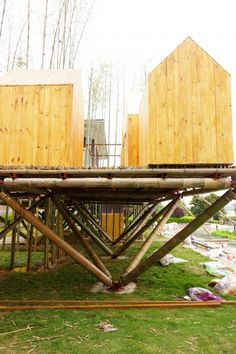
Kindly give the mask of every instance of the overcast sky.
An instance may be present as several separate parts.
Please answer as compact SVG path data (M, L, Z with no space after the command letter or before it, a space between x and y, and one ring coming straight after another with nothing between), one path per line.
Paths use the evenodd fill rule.
M90 61L101 59L117 61L118 60L126 65L127 70L134 75L138 75L146 67L149 72L157 65L188 36L192 38L231 74L233 115L235 122L236 102L236 50L235 1L231 0L118 0L95 0L95 6L81 46L82 62L84 66ZM131 85L128 90L132 91L136 88ZM136 109L133 104L131 111Z

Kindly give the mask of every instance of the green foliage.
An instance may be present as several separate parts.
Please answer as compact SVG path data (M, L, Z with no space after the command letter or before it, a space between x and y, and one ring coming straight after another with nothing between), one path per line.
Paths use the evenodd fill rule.
M167 223L173 223L171 222L181 223L179 224L184 223L190 223L194 218L194 217L186 215L187 216L179 217L170 217Z
M216 201L219 197L219 196L214 193L212 193L203 198L203 197L197 195L193 196L193 197L190 203L191 207L191 209L190 209L193 214L193 215L197 216L201 214L203 212L209 207L209 202L210 204L210 205ZM214 220L219 220L220 218L220 214L218 211L213 217ZM221 209L222 212L224 212L224 209Z

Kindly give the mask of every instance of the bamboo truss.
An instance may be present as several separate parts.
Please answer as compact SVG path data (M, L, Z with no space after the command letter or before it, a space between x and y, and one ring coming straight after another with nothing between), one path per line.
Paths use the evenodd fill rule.
M62 170L42 169L38 170L28 169L0 170L0 202L16 213L13 222L6 222L0 234L0 239L5 240L7 235L12 231L11 256L11 268L14 269L15 255L19 246L19 232L25 239L25 248L28 254L27 263L27 271L32 270L32 252L40 247L44 253L44 269L56 264L63 256L68 255L108 287L125 285L139 277L193 232L200 227L213 215L235 197L235 184L236 168L166 168L152 169L84 169ZM195 219L184 229L173 237L151 255L142 262L143 258L181 199L185 196L208 193L213 191L225 191L224 195L214 203L201 215ZM103 227L101 221L104 212L102 206L107 204L122 203L125 227L116 240L112 242ZM141 246L117 280L111 277L112 269L108 269L103 260L104 255L112 260L124 254L138 239ZM78 241L75 245L71 244L63 239L68 231L73 233ZM165 206L160 203L167 202Z

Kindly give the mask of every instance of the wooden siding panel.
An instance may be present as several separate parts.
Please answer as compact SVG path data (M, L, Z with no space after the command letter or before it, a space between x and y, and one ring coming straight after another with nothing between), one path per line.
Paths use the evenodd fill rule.
M232 119L231 114L229 74L223 69L203 50L192 39L188 38L177 48L149 74L147 86L148 94L144 92L140 114L140 165L159 164L179 164L183 165L190 164L231 164L233 160L232 135ZM144 147L147 152L145 156Z
M82 166L83 140L83 117L80 112L82 111L76 107L81 104L80 97L73 96L73 84L66 84L64 85L24 85L0 86L0 121L2 128L0 131L1 138L0 155L0 164L8 166L16 166L20 165L29 166ZM74 116L72 118L72 105L74 105L73 112ZM75 130L79 130L79 135ZM77 135L81 138L77 140Z

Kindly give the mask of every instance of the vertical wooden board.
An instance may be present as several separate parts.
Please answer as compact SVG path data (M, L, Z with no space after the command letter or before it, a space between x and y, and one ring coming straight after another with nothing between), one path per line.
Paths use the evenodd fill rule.
M81 83L76 83L73 87L73 99L72 112L71 110L72 116L72 138L74 142L74 148L75 153L72 152L72 164L75 166L82 167L83 165L83 152L84 130L84 120L83 99L82 88Z
M219 162L229 164L234 162L233 153L232 125L231 99L230 94L230 75L223 70L216 62L214 66L215 78L215 99L216 103L215 107L216 113L216 124L217 146L217 158Z
M207 121L207 127L204 126L204 134L202 138L205 152L204 159L204 163L217 163L217 149L216 130L216 126L215 103L215 94L214 65L214 61L207 55L205 56L206 64L203 68L204 72L203 77L205 77L206 91L204 98L204 103L205 111L203 116L204 122ZM209 143L210 140L210 145Z
M121 157L121 166L126 166L126 168L129 164L128 163L128 144L127 133L125 133L122 138L122 142Z
M12 109L10 127L9 138L10 136L9 147L9 158L12 165L21 165L22 163L22 146L23 138L22 129L22 125L24 125L24 121L23 114L24 88L20 86L15 86L13 90L14 94L13 96Z
M169 162L174 163L181 163L184 158L185 153L183 144L179 143L179 141L183 141L183 132L181 127L180 110L179 105L180 105L179 74L180 70L179 65L179 52L178 47L172 54L172 65L171 67L173 71L172 76L173 74L173 84L172 101L173 107L171 111L173 122L173 142L172 140L173 148L173 156L171 161ZM169 76L170 68L168 69L167 75Z
M128 147L127 145L128 151L128 166L133 167L138 167L139 165L139 115L137 114L129 114L128 116L127 135Z
M148 125L149 119L149 94L148 96L149 88L149 81L148 79L148 83L145 87L141 100L140 106L139 123L140 121L139 130L139 166L145 166L148 164L147 159L147 137L149 138L150 134L149 133Z
M166 134L169 134L166 138L167 160L167 164L178 163L180 158L181 160L182 153L181 149L183 145L178 142L181 140L182 130L179 129L179 67L178 48L167 58L167 87L166 85L167 92L166 96L167 102L167 117Z
M200 89L201 73L201 52L199 51L197 46L191 48L191 82L192 104L192 146L193 150L192 163L197 162L199 157L198 156L199 153L202 154L201 149L202 151L201 138L201 130L199 125L201 118L201 114L199 110L200 105L201 105L199 96L201 91ZM189 162L191 163L191 159Z
M180 132L179 137L176 143L180 143L181 147L180 153L177 157L177 163L184 164L193 162L193 149L194 149L192 141L193 128L192 123L192 112L191 73L191 68L190 64L191 58L191 49L190 44L188 39L182 43L181 47L178 47L179 65L179 122L178 131Z
M11 114L10 117L7 113L7 107L11 107L12 103L11 99L12 93L11 88L9 87L0 87L0 123L1 121L0 128L0 164L3 165L9 164L9 153L10 133L9 135L10 130Z
M21 164L25 166L28 165L32 164L32 151L33 147L32 134L33 125L32 106L33 99L32 98L34 95L34 91L33 93L30 86L25 86L21 88L23 89L22 100L23 109L22 113L21 134L24 138L21 141L21 148L22 146L21 154L22 158L21 160Z
M173 146L169 145L173 143L173 126L172 122L168 119L168 112L173 110L173 107L169 107L168 99L171 99L167 93L167 58L150 75L149 88L149 122L148 127L149 131L148 144L148 164L163 164L169 163L173 156L172 151ZM172 85L173 83L172 77L170 77L169 84Z
M28 114L30 115L32 124L31 125L31 133L32 137L31 150L31 154L30 161L26 164L32 164L30 165L37 166L38 164L37 160L38 142L38 129L40 129L38 122L39 107L40 97L40 90L38 86L29 86L29 90L31 91L31 102L28 108L29 108L29 112Z
M48 144L52 137L52 132L49 132L50 106L50 89L46 86L38 85L37 87L39 94L39 99L38 114L36 115L37 119L38 126L37 139L37 150L36 157L37 165L42 166L48 166Z

